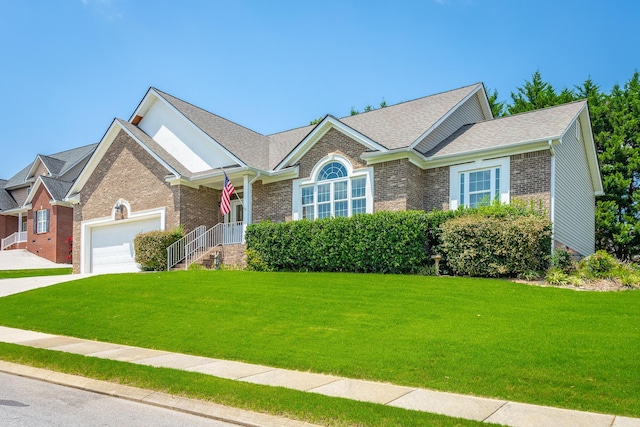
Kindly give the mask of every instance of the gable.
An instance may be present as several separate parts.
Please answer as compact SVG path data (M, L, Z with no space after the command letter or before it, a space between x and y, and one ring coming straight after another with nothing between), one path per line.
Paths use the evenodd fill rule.
M492 119L492 117L487 115L486 108L482 108L487 102L483 91L477 91L463 101L458 108L451 110L450 114L443 116L442 120L438 123L422 138L416 141L413 146L416 150L422 154L426 153L463 126Z
M307 152L331 130L335 130L345 135L352 141L356 142L362 147L361 152L368 151L387 151L387 149L356 130L351 128L332 116L327 116L323 121L316 126L278 165L274 170L281 170L282 168L296 164Z
M334 128L331 128L311 147L299 161L299 176L304 177L308 177L318 162L329 154L334 153L342 155L350 162L354 169L366 167L366 163L359 157L366 149L361 144Z
M238 160L222 149L199 129L188 122L184 118L177 114L167 105L159 100L155 100L138 124L139 128L148 135L165 150L170 153L188 170L193 173L201 172L226 166L239 164Z

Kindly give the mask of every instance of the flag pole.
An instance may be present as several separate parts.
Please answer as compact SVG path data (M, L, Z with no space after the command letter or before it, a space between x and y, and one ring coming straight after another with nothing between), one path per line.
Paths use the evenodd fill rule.
M233 192L236 196L236 197L241 203L244 209L244 204L242 199L240 198L235 190L235 186ZM222 166L221 169L223 171L223 175L226 176L226 172L224 170ZM224 183L224 180L223 181Z

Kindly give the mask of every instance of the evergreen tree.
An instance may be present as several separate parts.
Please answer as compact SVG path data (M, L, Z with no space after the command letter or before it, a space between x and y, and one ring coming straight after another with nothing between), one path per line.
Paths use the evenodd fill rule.
M640 74L636 71L630 80L626 82L622 89L618 84L614 87L609 95L601 96L596 85L588 86L589 80L583 85L584 92L593 103L590 109L602 176L605 195L598 199L596 215L596 234L597 246L614 254L620 259L630 259L640 254L640 169Z
M487 92L487 96L493 116L495 118L503 116L505 113L505 101L498 101L498 93L496 89L492 90L488 89Z
M575 95L573 91L565 88L558 94L551 84L543 80L540 71L536 70L532 76L531 81L525 81L524 87L518 87L516 93L511 92L512 104L506 108L508 114L516 114L557 105L575 100Z

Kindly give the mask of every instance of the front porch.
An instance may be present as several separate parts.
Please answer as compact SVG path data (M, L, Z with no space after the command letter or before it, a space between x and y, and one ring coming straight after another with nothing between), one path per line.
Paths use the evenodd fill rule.
M215 268L220 265L233 263L233 265L240 264L244 250L244 236L247 224L242 221L220 223L208 229L204 226L198 227L167 248L167 270L178 269L188 269L191 264L200 263L209 268ZM236 253L242 247L240 256Z
M10 249L22 249L26 248L27 236L27 231L22 231L18 232L15 232L7 237L2 239L0 245L0 250L4 251Z

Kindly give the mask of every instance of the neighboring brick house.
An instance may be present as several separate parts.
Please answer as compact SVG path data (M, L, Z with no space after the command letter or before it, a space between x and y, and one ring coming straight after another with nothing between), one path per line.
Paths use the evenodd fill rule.
M78 272L129 271L138 269L133 259L133 238L137 232L181 226L188 232L222 223L244 225L262 220L283 221L369 213L380 210L447 209L475 205L491 198L508 203L515 199L538 202L546 208L554 224L554 244L566 246L584 255L594 252L594 222L595 196L603 193L586 100L498 119L493 119L483 84L477 84L340 119L328 115L318 124L264 136L151 87L128 121L115 119L65 199L74 205L74 270ZM222 217L219 208L224 171L236 189L230 213Z
M64 200L73 183L84 167L98 144L94 144L50 155L38 155L34 161L7 181L0 179L0 237L2 241L2 250L19 249L26 249L30 252L57 263L71 263L70 249L71 245L70 239L73 234L73 206Z

